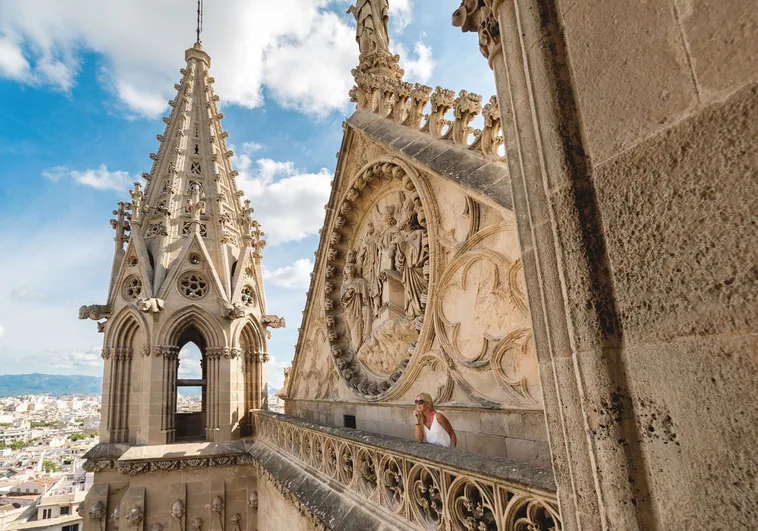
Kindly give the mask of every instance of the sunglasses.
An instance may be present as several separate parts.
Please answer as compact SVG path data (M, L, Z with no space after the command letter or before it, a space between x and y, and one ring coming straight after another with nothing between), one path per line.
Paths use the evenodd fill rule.
M416 400L413 402L417 405L422 405L426 403L424 400Z

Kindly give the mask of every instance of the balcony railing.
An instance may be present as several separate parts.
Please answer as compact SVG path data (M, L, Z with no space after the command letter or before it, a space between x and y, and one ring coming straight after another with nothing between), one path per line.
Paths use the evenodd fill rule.
M312 474L323 478L359 503L372 505L373 513L387 515L390 522L402 523L403 528L488 531L493 530L518 531L559 531L561 527L555 489L551 471L500 458L488 457L416 442L343 428L332 428L265 411L253 411L257 441L292 458Z

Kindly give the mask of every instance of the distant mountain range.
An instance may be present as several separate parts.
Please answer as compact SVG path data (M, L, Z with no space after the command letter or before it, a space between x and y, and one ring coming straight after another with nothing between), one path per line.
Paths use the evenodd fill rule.
M71 375L54 375L33 373L35 374L7 375L0 375L0 397L27 395L52 395L56 396L75 395L99 395L102 391L102 377ZM268 392L270 397L280 389L269 385ZM184 394L193 395L199 393L194 393L188 389Z
M6 375L0 375L0 397L27 395L41 395L45 394L57 396L72 395L99 395L102 391L102 378L90 376L70 375L60 375L36 374Z

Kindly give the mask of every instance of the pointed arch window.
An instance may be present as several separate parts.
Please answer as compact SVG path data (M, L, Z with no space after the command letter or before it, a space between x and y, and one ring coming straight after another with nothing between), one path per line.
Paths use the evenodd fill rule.
M207 410L207 382L205 356L205 343L202 337L192 326L183 333L176 371L176 389L175 410L168 413L175 415L176 440L195 440L204 439Z

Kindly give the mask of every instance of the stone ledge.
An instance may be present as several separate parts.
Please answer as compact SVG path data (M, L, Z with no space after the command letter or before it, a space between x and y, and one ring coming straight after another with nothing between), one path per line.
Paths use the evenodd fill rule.
M165 445L131 446L124 444L116 444L100 443L85 454L84 470L94 472L112 470L129 475L138 475L152 472L167 471L188 468L203 468L251 464L250 448L255 444L250 440L242 439L234 441L217 443L211 442L184 443Z
M322 528L337 531L354 531L358 529L365 531L399 529L379 520L357 504L349 500L321 480L314 477L302 468L290 462L274 449L262 444L256 444L251 449L251 454L255 461L259 474L269 481L292 503L302 512L321 523Z
M312 430L333 436L347 439L384 450L419 458L453 468L479 474L513 484L517 484L529 489L539 489L553 493L557 491L551 468L544 468L513 461L506 458L483 456L459 450L382 435L368 433L360 430L326 426L288 416L261 410L254 410L254 416L268 417L277 421L288 423L298 427Z
M507 165L494 159L482 157L473 153L465 148L447 141L436 139L428 134L395 123L376 114L365 111L356 111L347 121L348 126L395 152L400 153L414 161L465 187L485 196L506 208L513 209L510 187L504 179L508 174Z

